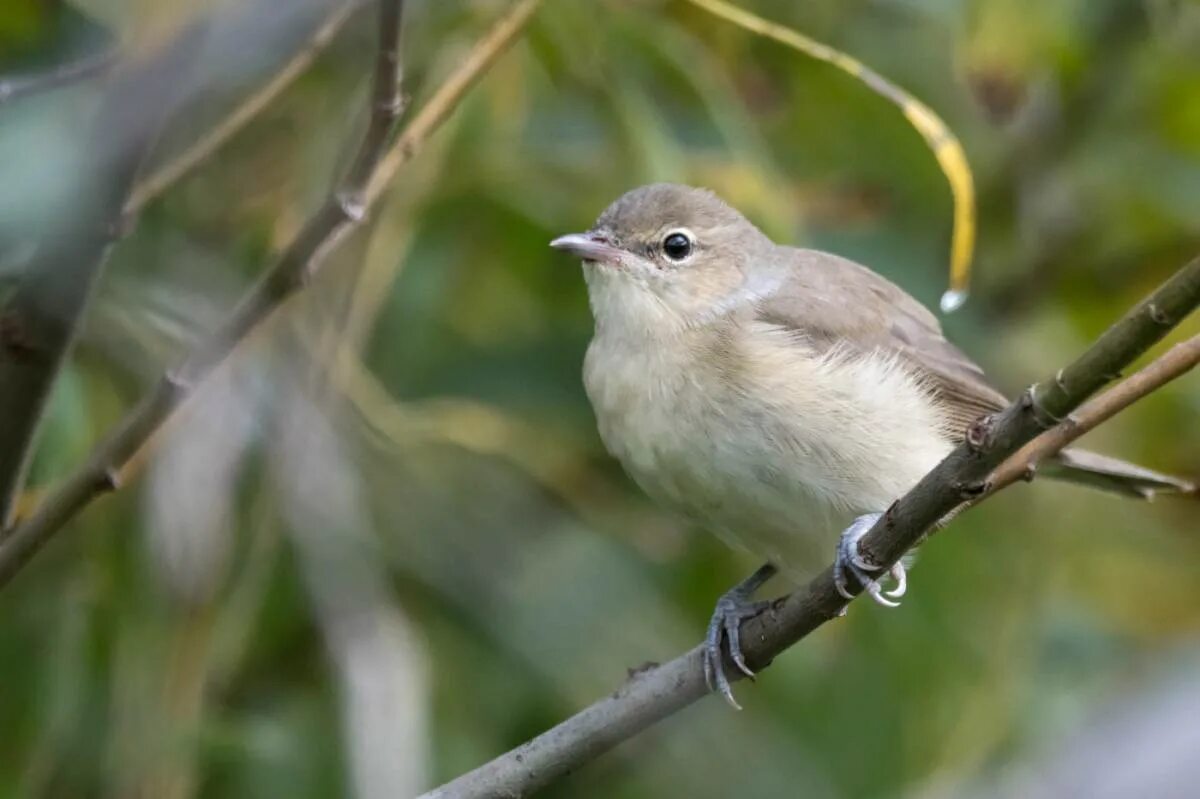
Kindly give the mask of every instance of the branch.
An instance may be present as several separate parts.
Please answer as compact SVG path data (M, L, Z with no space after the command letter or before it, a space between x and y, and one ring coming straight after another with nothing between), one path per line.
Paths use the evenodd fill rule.
M1200 362L1200 334L1174 346L1169 351L1114 387L1079 407L1060 424L1033 440L997 468L989 479L988 494L993 493L1021 480L1032 480L1038 464L1066 447L1085 434L1142 398L1188 372Z
M59 223L52 219L40 232L39 249L0 314L0 432L0 531L10 523L14 506L32 457L35 434L57 375L75 339L81 319L106 260L107 250L125 225L121 210L141 162L181 97L179 86L201 48L203 26L195 23L149 58L124 70L105 93L92 124L87 151L76 174Z
M859 545L865 557L890 567L950 512L969 500L978 500L990 491L989 473L1041 433L1052 428L1117 373L1165 335L1200 304L1200 261L1197 257L1103 335L1075 361L1048 380L1033 386L1008 409L973 424L965 441L885 513ZM614 692L551 729L494 760L424 795L421 799L470 799L500 796L517 797L529 794L706 695L700 645L676 659L634 675ZM773 658L826 622L839 616L848 602L835 589L830 567L799 590L778 600L743 626L742 643L749 665L757 671L769 665ZM1179 367L1177 360L1187 360L1178 348L1167 355L1172 366L1147 369L1130 379L1144 385ZM739 677L739 670L727 663L727 674Z
M325 256L365 215L367 209L382 193L385 181L409 161L495 60L517 39L541 0L519 0L438 90L386 152L379 118L393 118L400 106L397 87L377 85L371 93L372 122L346 179L331 195L324 205L311 217L259 284L250 291L223 325L207 337L137 405L74 473L0 543L0 588L6 585L24 564L76 514L99 495L119 487L123 475L137 454L193 392L198 384L232 353L241 341L310 280ZM377 81L385 71L382 61L395 66L396 57L385 25L381 33L381 62L376 69ZM399 20L399 0L384 0L381 21Z
M101 75L116 64L118 51L115 45L110 44L99 51L83 55L75 60L60 64L51 69L36 73L0 78L0 106L22 97L47 91Z
M1029 441L1060 423L1092 394L1118 376L1125 367L1173 329L1200 304L1200 258L1195 258L1108 330L1073 363L1059 370L1055 375L1027 389L1019 400L1002 412L980 419L967 430L966 439L912 490L888 510L862 541L860 547L867 560L892 566L927 531L963 502L975 499L989 489L989 474Z
M176 157L135 183L124 201L124 220L135 219L144 206L231 139L302 73L325 48L352 14L363 6L363 0L344 0L318 27L302 50L296 54L262 87L239 105L233 112ZM37 418L47 399L52 379L40 392L30 384L20 385L10 391L9 403L27 405L29 410L13 412L0 401L0 415L19 421L0 431L0 497L8 497L7 501L0 501L0 535L16 514L16 500L32 455ZM81 58L51 71L27 78L0 79L0 103L19 95L48 89L97 74L108 69L115 60L116 48L111 46L107 50ZM8 333L18 338L17 345L30 336L16 313L2 317ZM130 224L118 217L105 227L112 232L108 243ZM88 281L76 281L62 285L75 285L87 291ZM153 135L140 153L145 155L152 143ZM0 372L0 388L10 384ZM85 310L81 304L74 316L79 319ZM101 264L96 261L93 279L98 276ZM23 458L11 454L23 446ZM30 269L42 269L40 260ZM157 68L145 70L153 75Z
M456 70L443 83L393 145L368 184L363 198L369 204L375 203L399 170L410 161L433 132L444 123L484 72L505 52L520 35L540 5L541 0L518 0L509 11L470 51Z
M362 0L348 0L333 10L317 28L300 51L295 54L262 86L239 104L232 112L183 151L138 181L126 204L126 214L137 214L151 201L223 146L240 131L301 75L326 48L349 18L363 5Z

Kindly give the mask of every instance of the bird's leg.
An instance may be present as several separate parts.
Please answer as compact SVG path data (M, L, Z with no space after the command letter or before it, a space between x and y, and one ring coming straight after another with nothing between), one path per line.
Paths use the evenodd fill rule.
M722 648L722 638L727 639L730 658L740 671L748 677L753 678L755 673L746 665L740 644L740 626L743 621L756 615L766 608L770 603L765 601L753 601L751 598L755 591L771 578L778 570L768 562L722 596L717 602L707 630L703 651L703 660L705 680L710 690L719 691L734 709L742 709L735 700L724 668Z
M889 607L896 607L900 604L897 600L906 592L906 568L900 561L888 570L897 585L889 591L884 591L876 579L871 578L871 573L879 571L882 567L866 559L861 553L858 546L859 541L874 525L883 513L870 513L858 517L842 534L838 544L834 573L835 584L838 591L845 598L852 599L854 595L849 591L847 574L852 575L876 603Z

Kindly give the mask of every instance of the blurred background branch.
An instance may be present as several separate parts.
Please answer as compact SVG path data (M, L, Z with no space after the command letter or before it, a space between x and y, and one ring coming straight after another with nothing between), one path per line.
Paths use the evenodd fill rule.
M371 119L363 144L345 179L307 222L254 289L241 302L224 325L199 344L180 365L166 375L81 467L10 533L0 548L0 586L5 585L27 560L75 514L97 496L120 485L122 471L195 388L254 329L294 293L309 283L327 252L365 216L368 206L382 194L385 184L450 114L473 84L485 74L489 65L515 40L538 6L537 0L520 0L443 84L390 147L384 132L401 109L398 85L376 90L370 99ZM396 54L382 49L379 57L389 69L396 69ZM375 74L378 82L382 67Z
M130 223L122 208L141 164L183 93L180 88L193 68L203 40L205 24L193 23L173 40L163 43L155 54L127 66L105 93L82 152L74 162L60 166L74 173L75 184L40 232L35 256L0 310L0 418L6 420L0 428L0 532L13 523L13 510L33 454L36 433L54 383L74 341L111 245Z
M0 76L0 105L40 92L53 90L68 84L98 76L109 70L116 62L118 53L115 47L98 52L83 55L75 60L60 64L45 71L27 75Z
M399 0L380 0L380 40L372 91L369 97L368 127L345 178L338 182L323 205L308 219L275 264L237 306L225 324L197 346L181 365L167 374L78 472L9 536L0 552L0 572L10 576L66 520L95 495L118 487L120 471L203 378L232 352L239 342L283 302L310 281L327 249L363 219L365 211L360 195L387 146L388 135L401 107L398 71L399 21L402 5ZM42 276L46 270L35 270L30 274ZM41 519L57 520L50 526Z
M90 16L70 5L56 1L52 2L39 2L17 10L18 17L25 10L25 25L0 24L0 108L10 103L97 77L109 71L117 62L119 55L116 37Z
M1106 332L1074 362L1035 386L1004 411L976 422L965 441L910 492L890 507L859 545L868 559L889 567L926 536L939 521L965 501L977 497L989 474L1046 429L1044 418L1064 418L1098 388L1183 321L1200 303L1200 261L1198 257ZM609 695L515 749L426 794L421 799L483 799L496 796L523 796L534 792L711 692L703 676L700 645L667 663L632 670L626 682ZM842 615L847 603L835 588L830 568L806 585L747 621L742 640L747 662L755 672L767 667L775 657L825 623ZM1147 367L1150 375L1171 373L1192 354L1192 348L1183 346L1163 357L1165 365ZM1072 439L1067 434L1048 438L1042 456L1056 453ZM1144 397L1151 379L1140 373L1129 379ZM729 674L738 673L732 662L725 663Z
M516 0L508 11L478 43L475 47L465 54L459 66L443 83L436 94L432 96L390 149L368 180L363 193L366 203L374 202L385 190L400 168L409 162L420 149L431 134L439 128L453 112L480 77L513 43L523 32L540 4L541 0Z
M324 21L316 28L308 42L279 68L272 77L247 97L229 114L198 138L182 152L159 165L138 180L126 204L127 213L136 214L150 202L219 149L255 118L304 72L327 47L350 17L366 4L366 0L346 0L335 5Z

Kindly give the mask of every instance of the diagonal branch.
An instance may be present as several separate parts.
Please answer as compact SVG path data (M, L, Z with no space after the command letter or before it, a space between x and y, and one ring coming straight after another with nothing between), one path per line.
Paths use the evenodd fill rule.
M399 90L394 74L398 51L400 0L381 1L379 59L388 65L387 79L380 81L383 69L376 69L376 84L371 93L371 121L350 175L360 183L347 179L310 218L274 268L242 301L224 327L202 343L177 369L164 377L153 392L129 415L113 437L94 454L92 461L32 515L29 522L19 525L0 548L0 559L13 564L32 553L41 540L30 535L43 529L36 523L56 508L55 498L84 502L100 490L115 487L119 468L164 418L258 321L304 283L325 246L336 240L362 218L362 207L346 199L361 192L362 171L371 169L384 152L385 138L399 110Z
M24 97L56 89L99 76L111 69L117 63L118 49L114 41L105 41L100 47L92 51L80 54L75 58L56 65L49 69L24 74L0 75L0 106Z
M893 565L922 535L965 501L972 500L989 489L989 474L1028 442L1060 423L1092 394L1115 378L1134 360L1173 329L1200 304L1200 258L1195 258L1097 339L1077 360L1029 389L1006 410L978 421L967 431L966 440L878 521L861 543L864 556L876 563ZM915 529L916 538L903 533Z
M1031 480L1038 465L1096 427L1142 398L1188 372L1200 363L1200 334L1173 346L1170 350L1133 375L1081 406L1065 418L1063 422L1032 441L998 467L989 477L988 494L994 493L1020 480Z
M100 52L87 54L74 61L60 65L48 71L35 74L13 76L0 79L0 105L28 95L44 92L101 75L113 66L116 60L117 51L114 47Z
M301 51L295 54L270 80L179 155L136 181L109 212L113 219L103 226L108 234L105 245L117 237L139 213L143 207L232 138L313 63L345 23L364 4L364 0L343 0L319 25ZM16 514L16 502L32 455L37 424L58 366L31 364L26 367L2 363L5 353L0 350L0 387L5 388L6 399L0 400L0 417L14 420L0 431L0 535ZM102 72L115 61L116 47L111 47L69 63L53 71L25 79L0 79L0 103L25 93L49 89ZM26 329L38 324L24 320L26 299L18 295L3 316L4 327L18 351L34 335ZM92 280L99 276L103 259L65 258L61 248L48 250L29 270L46 270L46 261L92 265ZM58 281L59 270L51 267L46 290L60 292L74 286L87 296L89 280ZM128 95L123 102L161 102L153 97L142 96L130 88L128 78L107 96L113 102L121 90ZM154 128L144 131L139 153L129 155L140 164L162 125L161 117ZM149 66L138 68L161 83L164 55ZM62 313L65 327L82 317L87 302L76 300L75 313ZM70 236L58 238L63 245L87 245ZM53 347L29 348L28 358L32 361L40 349L52 354ZM166 47L162 53L171 55L177 47ZM34 383L47 377L52 378L41 385ZM108 115L120 121L119 112ZM70 343L58 349L65 353ZM14 454L22 446L23 456ZM118 204L124 202L123 216Z
M0 543L0 588L7 584L28 560L85 506L102 494L117 488L127 467L202 381L255 329L294 294L308 284L326 254L364 217L367 209L381 195L387 181L412 157L492 65L522 33L541 0L518 0L434 94L392 145L387 148L380 119L393 120L400 107L395 81L385 88L377 82L390 66L376 65L376 87L371 93L372 121L348 175L304 226L261 281L245 297L222 326L205 338L173 371L169 371L74 473ZM396 65L395 38L388 30L389 21L399 21L400 0L384 0L381 15L381 61Z
M859 545L866 557L890 567L951 511L968 501L981 499L994 489L989 474L1040 434L1055 435L1054 447L1060 448L1073 439L1055 432L1069 425L1057 425L1093 393L1177 325L1200 304L1200 261L1197 257L1104 334L1075 361L1044 382L1035 385L1006 410L973 424L966 440L885 514ZM482 799L490 796L526 796L708 694L702 668L702 647L697 647L673 660L634 675L616 691L544 733L488 763L424 795L421 799ZM778 600L742 628L742 646L752 669L763 669L777 655L843 611L847 603L836 591L830 567L798 591ZM1194 339L1165 355L1166 366L1154 364L1112 390L1118 400L1101 397L1080 412L1088 416L1110 414L1184 370L1196 347ZM727 663L727 674L738 677L739 671Z
M374 203L385 190L397 172L413 158L429 137L446 121L478 79L521 34L540 5L541 0L518 0L509 11L470 51L456 70L443 83L393 145L366 187L364 197L368 204Z
M197 22L148 58L123 70L104 94L89 133L86 152L74 176L73 195L67 198L61 213L43 227L38 251L0 312L0 460L0 531L11 522L13 508L32 458L36 433L53 385L75 339L81 319L106 260L108 249L123 228L122 208L139 167L167 118L178 105L180 84L190 70L202 44L204 26Z
M299 52L295 53L270 79L239 104L232 112L185 149L138 180L126 204L126 213L136 214L168 188L223 146L269 105L309 67L320 53L324 51L350 17L363 6L363 0L346 0L336 7L315 30Z

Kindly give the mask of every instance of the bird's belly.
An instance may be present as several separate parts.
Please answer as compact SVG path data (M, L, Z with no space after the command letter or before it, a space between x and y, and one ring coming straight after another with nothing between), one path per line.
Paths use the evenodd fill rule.
M655 499L683 513L736 546L742 547L792 572L806 573L831 558L836 535L858 514L882 510L919 480L949 449L933 415L904 418L926 398L911 380L892 380L889 374L840 373L836 369L814 374L792 374L776 369L765 383L747 375L751 382L734 384L707 376L693 364L675 366L660 360L650 370L625 362L608 371L590 367L587 382L603 441L637 483ZM805 391L796 391L795 380L810 379Z
M729 545L747 551L789 570L807 571L832 555L833 536L850 518L835 500L818 490L803 464L785 462L768 442L741 441L738 446L721 445L713 438L698 432L695 441L677 449L667 448L635 453L625 461L632 477L652 496L717 534Z
M690 429L676 428L673 434L649 433L664 428L644 417L628 426L619 423L603 425L605 442L646 494L718 534L729 545L746 550L789 570L806 572L832 557L835 536L859 513L882 509L901 492L880 491L867 480L856 481L852 473L854 466L834 449L819 455L800 456L784 447L767 432L725 417L717 426L698 425ZM789 432L790 437L802 436L806 430L800 421Z

